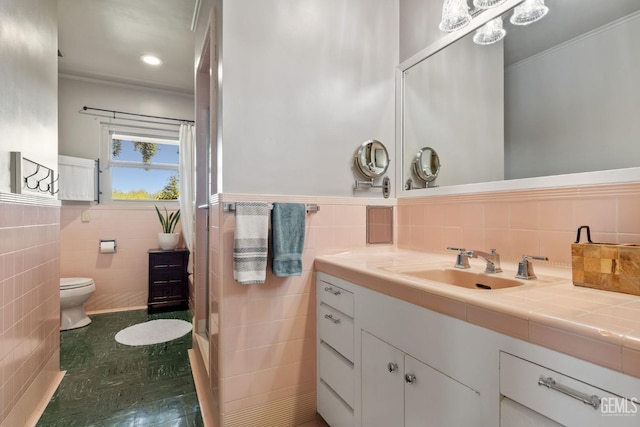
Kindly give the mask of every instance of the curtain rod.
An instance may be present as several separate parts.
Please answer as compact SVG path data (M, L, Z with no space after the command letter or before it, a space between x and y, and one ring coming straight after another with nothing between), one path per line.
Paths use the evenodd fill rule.
M115 114L122 114L143 117L148 118L152 118L166 120L177 121L181 122L194 123L194 120L181 119L166 117L157 116L134 113L131 113L120 111L104 109L97 108L84 106L82 109L84 111L90 110L97 111L112 113L115 119Z

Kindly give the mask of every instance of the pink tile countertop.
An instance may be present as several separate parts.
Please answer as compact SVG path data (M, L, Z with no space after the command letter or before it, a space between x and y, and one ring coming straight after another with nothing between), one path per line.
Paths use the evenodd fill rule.
M570 269L547 266L542 262L533 261L537 279L523 282L522 286L492 290L470 289L413 277L403 273L412 270L452 268L457 254L440 254L389 248L369 248L315 257L315 269L374 290L474 324L640 378L640 297L625 294L573 286ZM517 263L502 262L503 272L496 275L516 280ZM470 259L471 272L483 272L485 264L483 260Z

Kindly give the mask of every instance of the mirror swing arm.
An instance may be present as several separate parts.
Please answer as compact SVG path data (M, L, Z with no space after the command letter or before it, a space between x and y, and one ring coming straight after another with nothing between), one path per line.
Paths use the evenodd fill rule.
M391 182L389 177L385 176L382 181L381 185L374 185L374 178L372 178L368 181L356 180L355 179L354 190L360 190L368 188L381 188L384 197L387 198L389 197L391 189Z
M384 198L389 198L391 191L391 182L389 176L384 176L380 185L375 185L375 180L385 174L389 165L389 157L385 146L380 141L374 140L368 140L361 144L356 151L354 158L355 169L368 180L355 179L354 191L372 188L381 188Z

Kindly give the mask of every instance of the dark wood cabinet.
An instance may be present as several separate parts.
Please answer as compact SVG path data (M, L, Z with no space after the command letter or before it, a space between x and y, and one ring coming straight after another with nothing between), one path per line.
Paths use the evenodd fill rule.
M179 249L175 250L149 250L149 279L148 302L148 312L151 313L156 311L172 309L177 310L188 309L188 277L187 268L189 251L185 249Z

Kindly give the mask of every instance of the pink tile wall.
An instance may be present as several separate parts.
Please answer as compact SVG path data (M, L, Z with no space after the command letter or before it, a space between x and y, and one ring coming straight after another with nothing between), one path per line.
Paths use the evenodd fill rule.
M219 226L211 233L216 236L219 246L212 249L212 282L217 290L212 294L212 304L220 308L219 323L219 339L215 340L220 382L219 402L222 415L269 403L282 398L315 392L315 300L313 262L316 255L337 250L343 250L365 246L366 234L365 224L367 204L381 204L373 200L345 198L312 198L285 196L224 195L224 201L251 200L309 203L318 203L321 211L307 214L305 245L303 253L303 275L283 278L273 276L268 265L266 284L240 285L233 279L232 256L235 221L233 213L223 212L221 204L211 211L217 213Z
M48 362L59 351L59 225L60 207L30 205L0 202L0 425Z
M96 285L96 290L85 306L88 311L103 310L112 310L146 306L148 293L148 250L158 248L157 235L161 230L157 215L153 206L133 207L113 205L105 206L66 205L61 208L60 263L60 277L91 277ZM99 254L99 239L117 239L117 252L112 254ZM82 212L88 213L89 222L82 222Z
M443 252L447 246L486 250L495 247L502 258L517 261L523 254L547 256L552 264L567 266L571 264L570 245L575 239L578 225L590 225L593 242L628 243L640 243L640 183L619 184L522 191L400 199L398 203L398 247Z

